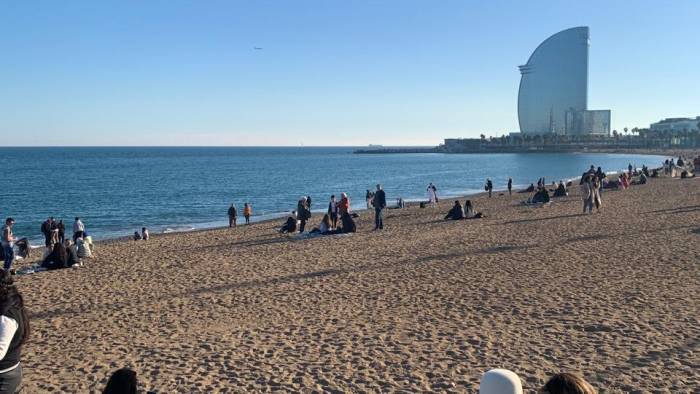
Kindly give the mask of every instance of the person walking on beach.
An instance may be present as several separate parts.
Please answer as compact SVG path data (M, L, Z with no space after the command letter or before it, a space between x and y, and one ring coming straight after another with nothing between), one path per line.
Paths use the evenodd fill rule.
M236 227L237 223L236 224L237 218L237 210L233 203L231 205L228 210L229 224L229 228Z
M366 201L367 209L370 209L371 207L373 197L373 193L368 189L366 191Z
M600 192L600 182L596 176L591 177L591 184L592 196L593 202L596 208L597 213L602 205L602 204Z
M488 193L489 198L493 197L492 196L493 184L489 177L487 178L485 186L485 190L489 192Z
M375 226L374 230L383 230L383 222L382 211L386 206L386 198L385 193L380 184L377 184L376 187L377 191L375 192L373 200L373 204L375 211Z
M507 187L509 194L509 196L512 196L512 182L513 184L512 178L509 178L508 180Z
M75 220L73 224L73 242L76 242L77 239L82 236L85 230L85 227L83 223L80 219L79 217L75 217Z
M597 178L599 186L599 193L602 193L603 189L603 181L606 177L606 174L603 172L601 167L599 166L596 171L595 176Z
M243 212L245 219L246 225L249 225L250 223L250 217L252 214L252 205L248 203L244 203L244 212Z
M22 372L21 361L22 349L30 334L29 318L24 305L22 295L14 284L11 274L6 271L0 271L0 347L2 355L0 359L0 393L15 393L22 380Z
M11 266L14 259L14 252L13 248L15 240L12 230L15 222L13 218L10 217L6 219L5 224L1 229L0 238L0 243L2 247L2 251L4 256L4 270L7 271L11 269Z
M338 204L336 201L335 195L331 195L329 203L327 212L329 216L331 223L331 227L334 231L335 230L337 226L338 214Z
M588 213L592 213L594 195L593 194L592 176L591 175L585 177L581 186L581 194L583 202L583 213L585 214L588 209Z
M430 204L434 204L438 202L437 194L436 192L436 188L433 184L432 182L427 186L426 191L427 196Z

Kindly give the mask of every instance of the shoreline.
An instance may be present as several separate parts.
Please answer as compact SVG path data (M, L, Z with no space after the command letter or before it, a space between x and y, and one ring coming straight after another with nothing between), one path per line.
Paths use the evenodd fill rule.
M227 217L222 220L218 220L192 224L174 223L153 227L147 226L151 232L151 237L173 234L190 233L211 230L219 230L228 228L227 224ZM619 151L598 150L594 151L574 152L565 152L568 153L590 153L613 154L635 154L653 156L665 156L656 150L628 151ZM261 219L256 219L256 215L251 217L251 225L276 221L285 218L292 210L269 213L257 217L265 217ZM95 238L94 243L98 245L102 243L121 241L132 241L133 233L128 230L124 230L124 235L116 236L108 236L104 238ZM440 196L440 199L461 199L475 197L486 193L480 190L476 190L472 192L460 194L449 194L444 196ZM39 235L33 238L28 237L33 247L39 248L43 247L43 240ZM415 204L426 199L419 196L404 198L404 201ZM371 213L371 209L359 208L366 205L361 201L352 211L359 212L367 211ZM700 154L700 151L694 150L688 151L671 151L674 153L681 153L685 155L694 154ZM521 184L514 184L514 189L525 188L530 185L526 183ZM580 174L568 176L561 178L566 181L574 179L580 176ZM614 169L607 172L610 173L619 173L622 169ZM314 218L323 211L313 211ZM494 189L494 193L501 192L507 189ZM165 227L165 229L153 233L153 228L160 229ZM539 151L530 153L552 153ZM207 223L218 223L209 227ZM504 154L502 153L497 153L485 152L488 154ZM175 230L169 231L165 231L170 228L175 228ZM470 153L453 153L456 154L472 154ZM246 226L244 224L239 224L238 227ZM183 227L190 227L185 229L177 229ZM243 215L238 218L243 220ZM326 200L321 204L327 204ZM440 153L446 154L443 152L435 152Z

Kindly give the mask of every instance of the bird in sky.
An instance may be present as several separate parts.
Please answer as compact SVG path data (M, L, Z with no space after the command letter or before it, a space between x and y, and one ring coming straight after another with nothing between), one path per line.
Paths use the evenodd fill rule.
M255 47L252 49L257 50L261 50L264 48L260 47Z

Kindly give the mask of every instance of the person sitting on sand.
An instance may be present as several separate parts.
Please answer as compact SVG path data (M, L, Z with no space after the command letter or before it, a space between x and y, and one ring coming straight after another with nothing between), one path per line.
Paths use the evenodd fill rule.
M90 245L90 244L86 239L82 237L77 239L76 244L77 252L79 257L82 258L91 258L92 256L92 251Z
M530 183L532 184L527 188L518 192L519 193L530 193L535 191L535 187L534 184Z
M350 214L346 213L341 216L341 222L342 226L340 232L341 233L355 233L357 229L356 225Z
M75 265L80 265L81 263L80 259L77 253L77 249L70 239L66 239L64 242L64 246L66 250L67 257L67 261L66 266L71 267Z
M596 394L595 389L585 380L580 376L570 373L558 373L550 378L544 386L539 390L539 394Z
M103 391L103 394L137 394L138 384L136 372L128 368L123 368L114 372L110 377Z
M310 232L310 233L314 233L327 234L331 232L332 228L332 225L329 214L324 214L322 220L317 228L313 228Z
M558 186L554 192L553 197L564 197L568 195L568 193L566 187L561 179L558 185Z
M146 227L142 227L141 234L142 240L147 241L151 238L150 237L148 229Z
M550 197L549 193L545 187L541 187L533 196L530 201L530 202L534 204L541 203L549 203L550 201Z
M137 231L135 231L133 236L133 240L136 241L138 241L142 239L142 238L141 234Z
M455 201L454 205L444 218L446 220L459 220L464 219L465 216L463 208L460 202L459 201Z
M475 211L475 209L473 205L472 204L471 200L466 200L463 209L464 207L464 218L469 219L474 219L481 218L485 217L483 213Z
M297 218L296 211L292 211L290 216L287 219L284 225L280 228L279 232L282 233L295 233L297 229Z
M48 270L52 270L66 268L67 264L68 256L64 245L60 243L54 243L52 252L46 256L46 257L42 262L41 266Z

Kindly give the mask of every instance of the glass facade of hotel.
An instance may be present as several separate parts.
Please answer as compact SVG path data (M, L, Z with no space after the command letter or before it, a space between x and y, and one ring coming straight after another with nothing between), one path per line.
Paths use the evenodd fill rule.
M521 132L533 134L553 133L560 134L582 134L587 132L579 128L567 130L567 112L587 111L589 27L577 27L562 31L548 38L537 47L525 65L519 67L522 75L518 95L518 115Z

